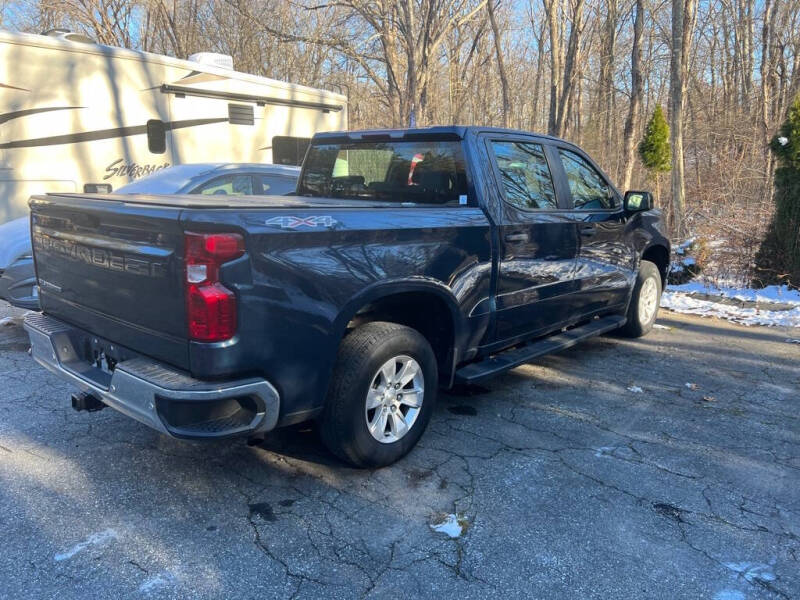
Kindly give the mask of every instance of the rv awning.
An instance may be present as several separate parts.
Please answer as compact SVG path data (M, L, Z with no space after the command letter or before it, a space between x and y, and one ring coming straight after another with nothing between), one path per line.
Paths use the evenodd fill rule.
M320 102L314 102L282 98L266 96L260 96L213 90L202 89L166 84L162 84L161 89L162 93L183 96L189 96L213 98L255 103L262 106L267 104L316 109L337 112L342 110L343 106L339 104L331 104Z

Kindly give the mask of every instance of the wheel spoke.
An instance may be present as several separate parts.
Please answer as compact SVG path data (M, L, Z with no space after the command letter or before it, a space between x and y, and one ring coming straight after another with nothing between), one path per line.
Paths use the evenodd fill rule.
M379 409L376 412L371 423L370 422L369 428L374 437L379 439L384 437L387 421L388 413Z
M392 433L399 439L408 431L408 427L402 415L399 411L391 412L391 420L390 425Z
M366 409L370 410L379 406L382 404L382 393L380 390L372 388L369 392L367 398Z
M404 362L404 363L400 372L396 378L400 384L401 388L408 384L418 373L418 366L416 362L410 359Z
M394 383L396 371L396 361L394 358L384 363L380 370L383 379L383 383L388 387Z
M423 391L421 388L414 388L409 390L403 390L402 399L401 397L400 404L408 406L412 408L419 408L422 403L421 399L421 395Z

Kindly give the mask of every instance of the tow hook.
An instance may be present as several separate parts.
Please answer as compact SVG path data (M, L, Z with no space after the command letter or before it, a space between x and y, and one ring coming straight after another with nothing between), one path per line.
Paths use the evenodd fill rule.
M71 401L73 409L77 411L85 411L92 412L102 410L107 406L95 396L87 392L71 393Z

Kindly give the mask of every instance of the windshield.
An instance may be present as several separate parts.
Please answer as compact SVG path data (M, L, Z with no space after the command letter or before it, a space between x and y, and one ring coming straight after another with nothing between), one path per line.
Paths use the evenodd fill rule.
M306 157L303 174L298 187L298 194L306 196L374 200L419 204L467 204L467 186L465 165L459 141L392 141L388 142L361 142L312 145Z

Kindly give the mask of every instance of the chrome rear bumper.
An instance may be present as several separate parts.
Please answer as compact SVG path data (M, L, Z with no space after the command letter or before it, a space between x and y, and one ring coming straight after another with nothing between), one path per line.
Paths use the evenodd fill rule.
M144 357L136 357L118 362L110 373L93 364L81 354L80 340L91 335L49 316L37 313L25 316L24 326L30 337L32 357L49 370L72 382L80 389L95 396L105 404L163 433L182 438L218 438L269 431L275 427L279 416L280 402L279 394L266 379L255 378L218 382L202 381L172 367Z

